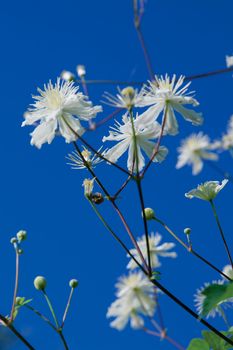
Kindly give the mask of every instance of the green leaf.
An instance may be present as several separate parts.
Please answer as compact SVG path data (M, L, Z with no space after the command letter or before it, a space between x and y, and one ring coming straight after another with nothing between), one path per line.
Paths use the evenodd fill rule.
M221 303L228 300L229 298L233 297L233 283L226 283L228 284L221 285L217 284L213 284L205 288L202 292L202 293L205 297L203 304L202 316L206 316L209 312L215 308Z
M208 344L205 340L199 338L195 338L193 339L192 339L187 349L188 350L209 350L210 348Z
M208 331L202 331L202 334L204 338L209 345L213 350L224 350L226 342L221 338L217 335L212 332Z

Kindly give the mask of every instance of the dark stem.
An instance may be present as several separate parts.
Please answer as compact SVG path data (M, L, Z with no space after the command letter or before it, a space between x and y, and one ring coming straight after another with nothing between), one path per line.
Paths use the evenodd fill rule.
M232 345L233 345L233 341L220 332L214 327L212 325L202 318L195 312L185 304L177 297L174 295L156 280L155 279L151 279L151 282L158 288L163 292L177 304L181 307L193 317L200 322L217 335L228 343Z
M23 337L11 323L9 323L9 319L8 321L4 316L0 315L0 319L4 324L7 327L11 330L20 341L26 345L28 349L33 350L35 350L35 348Z
M132 178L132 175L129 175L127 179L126 179L118 190L113 196L113 198L117 199L119 195L124 189Z
M215 205L214 204L213 200L208 201L210 202L211 206L216 222L219 229L220 234L224 244L228 257L229 260L232 267L233 269L233 263L230 251L227 243L225 237L223 230L221 226L219 218L217 214Z

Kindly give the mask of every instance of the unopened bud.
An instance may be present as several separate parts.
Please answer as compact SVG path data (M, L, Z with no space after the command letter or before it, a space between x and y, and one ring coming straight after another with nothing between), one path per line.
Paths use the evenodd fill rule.
M18 242L16 237L12 237L10 240L11 245L12 244L16 244Z
M185 228L184 231L185 234L188 235L191 233L191 228Z
M131 99L133 99L135 95L135 89L133 87L129 86L121 90L121 93L122 95Z
M45 290L47 283L46 279L42 276L37 276L34 280L34 285L37 290L43 290L41 291Z
M17 234L17 238L19 242L24 241L27 237L27 232L24 230L20 230Z
M74 279L71 279L69 282L69 286L72 288L76 288L78 285L78 280Z
M72 72L65 70L64 69L61 73L61 78L64 80L69 82L74 80L75 78L74 74Z
M19 248L17 251L18 254L21 255L22 255L24 251L22 250L24 249Z
M77 73L77 75L81 78L83 78L86 74L86 70L84 65L77 65L76 69Z
M145 213L146 220L151 220L155 218L155 214L153 209L151 208L145 208L144 211L144 215Z

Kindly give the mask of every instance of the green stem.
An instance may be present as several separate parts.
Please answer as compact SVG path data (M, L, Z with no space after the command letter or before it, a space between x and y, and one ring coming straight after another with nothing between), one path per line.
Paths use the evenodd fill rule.
M45 298L51 313L53 318L56 325L57 330L58 329L60 328L59 325L57 318L55 313L51 302L45 290L42 291L42 292Z
M44 321L49 324L49 326L53 328L56 332L57 330L57 328L51 323L49 319L42 314L42 313L35 309L31 306L27 304L25 304L24 307L25 307L36 314L38 316Z
M64 313L62 320L61 329L63 329L67 315L69 310L72 297L73 296L74 288L71 288L71 289L67 303Z
M219 229L220 234L224 244L224 246L226 250L228 257L229 260L232 267L233 269L233 262L229 248L225 238L225 236L221 225L220 222L216 209L215 205L213 201L213 200L208 201L210 202L211 206L216 222Z
M10 320L9 322L11 323L13 321L15 306L18 289L19 275L19 259L18 248L17 246L15 250L16 256L16 264L15 281L15 285L14 289L13 300L11 309Z

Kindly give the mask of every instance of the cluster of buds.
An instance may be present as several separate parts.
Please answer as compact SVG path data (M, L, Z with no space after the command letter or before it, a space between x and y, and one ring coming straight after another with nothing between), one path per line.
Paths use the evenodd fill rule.
M104 200L104 198L102 194L98 192L93 193L94 185L95 178L91 179L86 179L83 181L84 193L84 194L87 199L91 201L95 204L101 204Z
M16 236L11 238L10 243L13 244L15 250L17 254L21 255L23 253L23 249L20 246L22 241L26 240L27 236L27 232L24 230L20 230L16 235Z
M67 70L63 70L60 75L62 79L69 82L71 81L75 81L76 77L76 75L74 73ZM76 70L77 75L80 79L84 79L84 78L86 74L86 70L84 65L77 65Z

